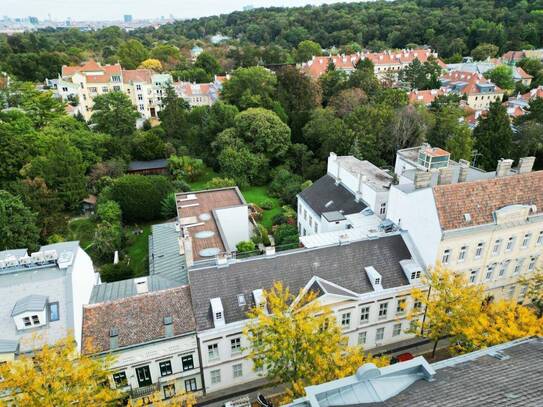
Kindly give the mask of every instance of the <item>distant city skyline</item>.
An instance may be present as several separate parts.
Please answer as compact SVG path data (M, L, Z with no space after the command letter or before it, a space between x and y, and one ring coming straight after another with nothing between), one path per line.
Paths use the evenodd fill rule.
M41 21L50 18L55 21L63 21L67 19L88 21L93 20L107 20L116 21L123 20L124 15L132 15L134 20L147 19L154 19L162 17L169 18L171 14L176 18L189 18L215 15L227 13L241 9L246 6L262 7L281 6L295 7L307 5L318 5L345 2L353 2L361 0L232 0L228 1L220 0L186 0L179 2L172 0L155 0L151 1L145 0L95 0L91 2L80 0L2 0L0 7L0 17L5 16L12 18L24 18L29 16L38 17Z

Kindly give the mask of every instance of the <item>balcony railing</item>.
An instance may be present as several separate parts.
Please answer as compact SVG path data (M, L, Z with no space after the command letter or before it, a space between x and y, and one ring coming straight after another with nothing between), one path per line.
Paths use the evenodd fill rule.
M135 399L151 395L155 392L160 390L160 383L156 383L151 385L135 388L132 388L129 393L130 393L130 398Z

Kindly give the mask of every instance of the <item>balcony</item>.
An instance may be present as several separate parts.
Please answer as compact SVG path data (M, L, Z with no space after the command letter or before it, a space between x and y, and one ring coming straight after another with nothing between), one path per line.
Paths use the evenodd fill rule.
M130 396L130 398L135 399L140 398L151 395L155 392L160 390L160 383L150 385L136 388L132 388L129 392Z

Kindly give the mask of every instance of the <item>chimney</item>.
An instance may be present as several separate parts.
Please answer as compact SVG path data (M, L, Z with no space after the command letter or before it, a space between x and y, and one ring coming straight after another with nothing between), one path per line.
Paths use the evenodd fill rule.
M518 173L520 174L527 173L531 172L535 161L535 157L531 156L532 157L524 157L520 158L518 168Z
M503 177L509 175L513 162L513 160L509 159L505 159L501 158L498 162L496 170L496 177Z
M192 241L191 237L187 234L186 236L182 238L183 248L183 254L185 255L185 259L187 266L188 267L189 267L193 266L194 262L194 260L192 250Z
M448 167L441 167L443 168L439 168L438 183L440 185L451 184L452 182L452 178L453 172L452 168Z
M470 165L468 161L463 159L459 159L460 167L458 181L459 183L467 181Z
M430 172L422 171L417 171L415 174L414 185L415 183L415 189L420 189L425 188L430 186L432 174Z
M148 284L147 277L143 277L139 278L136 278L134 281L136 288L137 295L138 294L143 294L148 292Z

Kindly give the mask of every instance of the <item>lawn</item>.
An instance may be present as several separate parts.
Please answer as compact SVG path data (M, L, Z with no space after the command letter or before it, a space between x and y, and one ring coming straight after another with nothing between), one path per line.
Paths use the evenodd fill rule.
M129 238L130 243L125 250L130 259L130 263L134 271L134 276L136 277L146 275L148 274L148 238L151 233L151 224L146 225L130 226L125 227L125 233ZM134 231L140 229L144 231L137 235L133 235Z
M92 246L95 232L96 225L94 221L90 218L77 218L68 223L68 233L67 240L76 240L80 242L80 246L85 250L87 250Z
M268 195L266 186L256 186L252 187L246 188L241 191L247 203L253 203L257 205L257 206L261 206L262 202L268 200L273 202L274 204L272 208L264 211L263 216L261 223L270 231L272 226L272 218L276 215L281 213L282 211L279 200Z
M197 191L205 189L205 185L213 178L221 176L220 175L213 171L213 169L206 167L204 174L200 177L198 181L193 182L189 182L192 191Z

